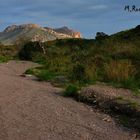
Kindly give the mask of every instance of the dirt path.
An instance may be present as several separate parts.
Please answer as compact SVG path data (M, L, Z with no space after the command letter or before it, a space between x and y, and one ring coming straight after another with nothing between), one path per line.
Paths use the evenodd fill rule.
M114 121L110 118L110 122L104 121L104 118L109 117L105 114L100 113L81 103L79 103L71 99L61 97L55 93L60 92L60 89L52 87L49 83L42 83L23 77L19 76L27 69L37 65L30 62L18 62L12 61L7 64L0 64L0 140L131 140L135 139L133 134L115 125Z

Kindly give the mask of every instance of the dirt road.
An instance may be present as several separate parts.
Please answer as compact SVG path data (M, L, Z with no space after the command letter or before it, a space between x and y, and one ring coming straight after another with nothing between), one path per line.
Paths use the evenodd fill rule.
M105 114L100 113L86 105L77 102L71 99L62 97L57 93L62 90L52 86L48 83L43 83L35 81L25 77L20 76L25 70L36 65L30 62L18 62L12 61L7 64L0 64L0 140L131 140L135 139L133 134L126 130L117 126L111 118ZM104 118L109 118L109 122L105 121Z

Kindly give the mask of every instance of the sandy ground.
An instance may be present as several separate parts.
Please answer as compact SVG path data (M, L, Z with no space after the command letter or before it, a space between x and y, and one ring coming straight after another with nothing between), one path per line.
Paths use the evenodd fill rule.
M99 112L84 104L75 101L69 98L64 98L57 93L61 91L61 89L52 86L48 83L43 83L31 80L32 79L20 76L25 70L36 65L30 62L21 62L11 61L7 64L0 64L0 140L131 140L135 139L133 134L127 130L118 126L114 123L113 119L107 115ZM111 120L109 122L105 121L106 116Z

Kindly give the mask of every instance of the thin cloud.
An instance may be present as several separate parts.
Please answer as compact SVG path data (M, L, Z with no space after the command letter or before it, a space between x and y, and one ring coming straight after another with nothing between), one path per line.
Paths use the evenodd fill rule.
M108 5L93 5L95 6L90 6L89 9L92 10L101 10L109 8L108 7Z

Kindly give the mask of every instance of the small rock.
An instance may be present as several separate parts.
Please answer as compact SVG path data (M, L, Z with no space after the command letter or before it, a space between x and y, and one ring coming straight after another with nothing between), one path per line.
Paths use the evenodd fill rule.
M26 74L25 77L32 77L34 75Z
M110 122L111 122L111 119L108 117L107 117L103 119L103 121Z
M137 138L137 134L134 134L133 137L135 140Z
M19 75L22 77L26 77L26 75L24 74Z

